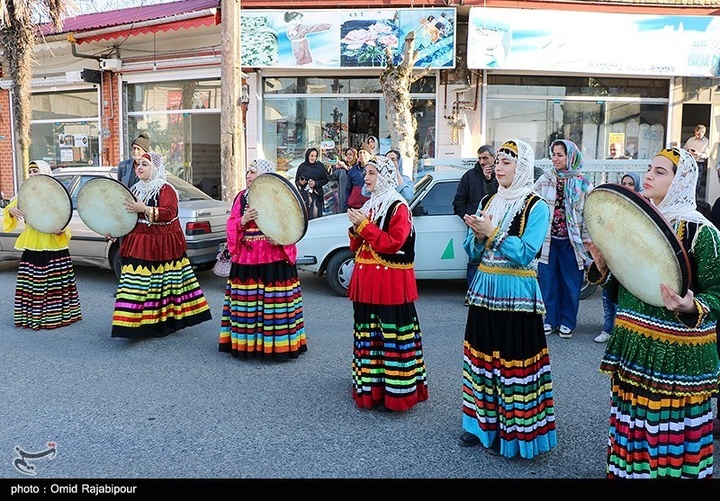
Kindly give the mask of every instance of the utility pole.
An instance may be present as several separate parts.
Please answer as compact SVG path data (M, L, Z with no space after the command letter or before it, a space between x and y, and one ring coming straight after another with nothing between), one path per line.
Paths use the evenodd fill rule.
M221 0L221 38L222 42L221 57L221 130L220 135L222 201L232 201L237 193L245 187L245 138L243 108L241 103L242 81L241 42L240 38L241 24L241 0Z

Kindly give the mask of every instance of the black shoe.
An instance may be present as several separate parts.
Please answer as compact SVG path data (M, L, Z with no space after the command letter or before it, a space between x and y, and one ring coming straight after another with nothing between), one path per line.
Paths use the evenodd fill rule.
M496 437L491 447L485 449L488 453L495 456L499 456L501 455L500 450L500 442L499 437Z
M459 438L458 443L463 447L472 447L476 446L480 444L480 438L468 432L464 432Z

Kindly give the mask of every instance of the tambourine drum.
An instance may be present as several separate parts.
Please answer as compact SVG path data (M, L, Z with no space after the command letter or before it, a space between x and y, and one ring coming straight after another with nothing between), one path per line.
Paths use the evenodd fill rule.
M115 238L125 236L134 228L137 222L137 214L126 210L125 203L134 201L135 197L127 187L115 179L103 177L97 177L86 182L78 192L76 204L79 216L90 229L104 236L108 235Z
M255 222L262 232L280 245L291 245L296 243L306 234L308 222L307 209L297 189L286 179L277 173L266 173L258 176L253 180L248 189L248 205L258 211L258 216Z
M70 195L62 182L49 175L38 174L25 179L18 192L18 209L23 212L25 221L29 226L43 233L53 233L58 229L64 229L70 222L72 215L72 203Z
M611 272L627 290L646 303L660 307L664 306L660 291L660 284L666 284L682 297L687 293L691 275L689 259L680 241L665 218L650 202L630 188L614 184L601 184L588 193L584 208L584 219L592 241L601 252Z

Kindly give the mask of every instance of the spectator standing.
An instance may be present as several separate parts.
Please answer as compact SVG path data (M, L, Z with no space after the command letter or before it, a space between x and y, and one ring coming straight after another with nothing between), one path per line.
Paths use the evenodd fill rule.
M257 225L258 209L248 206L248 190L247 188L236 195L227 224L228 248L232 262L229 276L226 282L219 341L219 352L227 352L237 358L270 358L276 360L295 359L307 350L300 282L295 263L297 252L296 245L279 245L263 233ZM275 172L275 165L267 159L257 159L247 167L246 178L248 189L260 174Z
M694 130L694 135L687 140L684 147L692 156L695 160L698 166L698 179L696 195L698 200L706 200L706 194L707 170L707 165L709 154L709 139L705 137L706 129L706 125L698 124Z
M357 163L357 149L349 147L344 150L344 160L338 160L329 176L330 180L336 181L337 185L338 209L338 213L345 213L347 210L346 188L348 184L348 170Z
M178 219L178 195L174 187L166 182L166 174L160 154L149 152L142 156L136 170L140 180L130 188L136 200L126 202L126 210L138 214L137 223L131 232L123 237L120 246L122 264L112 320L111 337L136 338L148 336L163 337L179 330L211 319L210 309L187 255L187 243Z
M384 155L394 163L397 174L397 190L403 197L407 201L411 200L414 194L414 185L409 177L403 174L402 167L402 158L400 152L397 150L390 150ZM363 189L363 194L369 197L369 191L368 193L364 187Z
M644 194L664 217L680 241L689 259L692 272L687 293L681 297L664 283L659 286L663 306L649 305L618 283L618 307L615 323L599 369L610 377L611 403L608 438L605 442L607 454L606 472L607 478L709 478L713 476L713 396L717 393L720 370L717 349L716 321L720 312L720 271L717 264L720 254L720 233L696 208L697 164L689 152L676 148L660 150L652 160L644 179ZM615 281L601 254L589 241L586 245L594 260L588 269L588 282L609 285ZM647 256L649 262L655 256Z
M353 332L354 342L352 368L354 401L359 408L374 408L381 411L405 411L428 398L427 379L422 344L422 337L415 302L418 297L414 268L414 249L415 237L411 213L406 201L397 191L397 174L393 162L382 156L375 156L367 163L365 177L371 196L361 209L348 209L348 216L352 225L349 230L350 249L355 252L355 267L350 280L348 294L353 304Z
M369 199L368 195L363 194L363 188L365 185L365 166L372 157L370 151L370 147L364 142L358 151L358 160L355 165L350 168L348 172L348 183L346 187L346 202L348 208L357 209L361 208Z
M308 211L308 219L312 219L323 216L324 211L324 192L323 188L329 181L328 173L324 164L318 160L319 154L318 149L313 147L306 150L305 155L305 159L298 167L295 178L297 187L305 204Z
M14 323L16 327L29 328L33 330L52 329L69 325L82 319L80 304L73 264L69 251L69 242L71 235L69 228L58 228L52 233L44 233L25 223L24 229L16 239L14 248L22 251L18 267L14 304ZM9 232L15 229L19 220L24 220L24 214L18 207L18 200L15 196L4 209L3 232ZM28 176L36 176L41 174L52 176L51 168L47 162L40 160L31 162L28 166ZM42 203L41 199L33 203Z
M603 330L594 338L594 342L599 343L604 343L608 341L614 324L616 314L617 294L617 290L607 287L602 289L602 301L604 313L604 321ZM642 187L639 174L633 172L623 174L620 184L637 192L642 192Z
M540 284L546 308L545 332L548 336L557 330L561 338L570 339L576 326L580 292L583 283L585 266L591 262L591 258L583 243L589 240L589 235L584 222L583 211L586 198L592 187L592 183L582 174L583 162L582 153L574 142L564 139L558 139L551 143L552 168L541 175L535 183L535 190L550 204L550 224L541 253L538 271Z
M495 151L491 145L484 145L477 149L478 160L473 167L463 174L459 182L453 202L454 213L459 217L464 220L465 215L474 215L482 198L487 195L492 195L496 193L498 188L498 183L494 173ZM468 261L467 270L467 286L469 287L477 269L479 262L471 257Z
M476 273L467 294L470 305L464 334L462 425L464 431L459 440L461 446L470 447L482 444L490 452L511 458L518 455L528 460L557 446L554 404L549 352L543 329L543 301L537 278L537 254L543 244L549 222L549 210L547 202L533 192L534 152L528 144L518 139L504 142L497 154L496 173L499 184L497 194L485 197L475 215L466 215L464 219L469 228L463 247L469 255L480 261L481 273Z
M142 156L150 151L150 141L148 135L141 133L133 140L131 147L131 158L122 161L118 164L117 179L128 187L132 187L139 180L135 170Z

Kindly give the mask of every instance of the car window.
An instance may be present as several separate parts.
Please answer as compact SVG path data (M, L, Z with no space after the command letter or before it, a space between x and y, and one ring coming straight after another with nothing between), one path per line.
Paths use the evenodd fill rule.
M167 173L167 181L177 190L180 203L181 202L195 200L213 200L209 195L189 183L174 175Z
M447 182L439 182L432 187L423 198L418 206L418 210L412 213L422 215L450 215L454 214L452 205L452 201L457 190L458 181L449 181Z
M73 186L76 180L76 176L68 175L61 176L55 175L53 176L62 183L71 195L72 205L74 209L76 207L76 203L77 192L73 193Z

